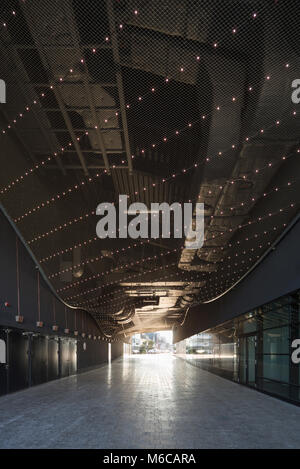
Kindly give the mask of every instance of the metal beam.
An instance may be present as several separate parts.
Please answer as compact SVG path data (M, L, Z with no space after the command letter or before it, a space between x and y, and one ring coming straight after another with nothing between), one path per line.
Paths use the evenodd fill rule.
M35 100L38 101L39 99L34 88L33 84L29 81L29 77L25 69L22 61L19 56L19 53L15 45L12 43L10 35L7 29L5 29L5 35L9 41L12 46L11 53L16 70L17 83L20 90L26 102ZM54 153L57 149L54 143L50 138L46 130L45 125L46 122L49 122L42 108L43 107L37 108L36 106L32 106L31 109L36 120L40 125L39 127L45 139L48 143L51 152ZM17 136L22 143L27 152L29 152L31 157L34 162L34 152L29 149L22 138L20 131L19 132L14 125L14 131ZM66 174L62 163L59 158L56 162L58 166L64 175ZM23 85L27 83L25 91ZM34 96L34 99L31 98Z
M102 152L104 163L109 174L110 172L109 161L107 155L105 144L103 137L98 127L98 121L94 99L91 92L90 85L90 80L88 79L89 73L85 60L83 63L85 73L83 75L83 82L90 109L94 123L98 144ZM69 24L69 32L73 40L75 47L80 55L81 57L83 53L79 38L78 37L78 33L75 29L74 25L75 21L71 13L72 9L72 5L70 0L64 7L66 17Z
M99 85L103 87L117 87L117 84L112 82L104 82L90 81L89 84L92 85ZM82 80L72 81L71 82L68 78L68 81L64 81L62 82L58 80L53 80L55 84L60 84L65 86L68 85L76 85L81 84L82 86ZM36 87L50 87L49 83L43 83L41 82L35 83L32 81L28 82L24 84L31 85L32 85ZM14 84L14 82L10 82L10 84Z
M102 153L101 151L92 149L88 150L83 150L82 148L81 152L84 154L85 153L91 154L102 155ZM107 152L109 154L121 154L125 153L125 150L113 149L108 149ZM33 154L46 155L47 152L38 150L36 150L32 152ZM65 151L64 149L64 153L75 153L75 150L66 149Z
M87 168L83 154L79 145L75 134L72 125L71 121L63 101L61 97L60 92L56 85L54 85L53 88L54 93L59 106L62 113L68 130L71 136L72 140L72 141L81 164L85 175L89 175L89 172Z
M113 55L116 68L116 76L118 88L119 102L120 102L122 123L124 131L124 135L125 145L128 163L129 169L129 173L132 174L133 168L132 163L130 146L128 129L127 120L126 109L126 105L124 95L123 83L122 76L122 69L121 69L119 52L117 34L115 23L114 12L112 0L107 0L107 10L109 22L110 32L113 50Z
M107 128L101 129L99 129L100 133L102 133L114 131L123 132L123 129L111 127ZM84 128L73 127L73 130L76 131L80 132L91 131L95 131L96 129L92 127L88 127ZM54 132L60 133L67 132L68 132L68 129L57 128L53 128L52 126L51 131ZM36 130L36 127L31 128L30 127L22 129L22 132L31 132L34 130ZM58 112L62 111L59 108ZM68 109L66 108L66 110L70 110Z
M84 84L85 90L88 100L92 115L93 119L95 123L95 129L99 146L102 152L104 163L109 174L110 172L109 162L108 158L103 137L97 124L98 122L96 111L93 98L90 89L89 83L87 79L87 75L84 75ZM87 69L86 69L86 73L87 73Z
M68 170L77 170L82 169L82 166L80 165L68 164L70 165L65 165L65 169ZM106 166L102 165L87 165L87 169L89 170L94 169L106 169ZM53 165L46 165L45 164L44 169L56 170L58 169L57 166ZM113 169L128 169L128 168L127 164L126 166L115 165L114 164Z
M110 49L113 47L109 44L97 43L93 44L88 44L82 45L82 49ZM48 50L54 50L58 49L67 50L77 49L77 46L61 45L43 45L43 49ZM36 46L28 44L29 45L26 44L14 43L13 46L19 49L26 49L39 50ZM11 42L9 45L13 44Z
M68 111L89 110L89 106L69 106L67 107ZM119 111L121 110L115 107L117 106L95 106L96 109L103 110L110 110ZM44 111L55 112L59 111L59 108L43 107L43 109Z

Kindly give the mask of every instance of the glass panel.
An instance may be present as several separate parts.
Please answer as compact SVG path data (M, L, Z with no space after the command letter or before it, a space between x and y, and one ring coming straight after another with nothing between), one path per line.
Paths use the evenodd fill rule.
M256 346L256 336L251 336L247 338L248 356L248 384L254 386L255 384L255 364L256 356L255 358Z
M290 391L288 383L276 382L275 381L263 380L262 387L263 390L270 393L283 397L288 398L290 397Z
M241 337L240 342L240 382L244 384L246 384L247 380L247 372L246 353L246 339Z
M259 307L236 318L189 339L186 358L200 367L220 375L239 382L300 403L300 369L291 363L291 340L300 336L300 289Z
M274 355L263 355L263 374L264 378L271 379L276 381L287 382L289 381L289 371L290 355L278 355L272 354Z
M257 322L255 317L251 317L253 318L248 319L242 323L242 329L244 334L255 332L257 329Z
M267 354L289 354L289 326L284 327L271 329L263 332L263 352Z
M220 367L225 370L232 371L234 371L234 344L232 343L227 343L225 344L221 344L220 347Z

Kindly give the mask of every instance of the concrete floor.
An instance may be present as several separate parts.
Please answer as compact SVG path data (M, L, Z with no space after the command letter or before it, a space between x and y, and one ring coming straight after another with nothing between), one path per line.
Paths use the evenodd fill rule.
M195 367L170 355L126 357L101 368L75 376L55 381L0 398L0 448L161 448L300 448L300 408L238 385Z

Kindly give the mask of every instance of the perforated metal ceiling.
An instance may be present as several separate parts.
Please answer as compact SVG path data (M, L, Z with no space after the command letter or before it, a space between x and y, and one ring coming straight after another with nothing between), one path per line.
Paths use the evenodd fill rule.
M291 83L300 73L299 1L289 0L268 1L182 0L121 1L78 0L1 1L1 77L7 83L7 103L0 108L2 170L0 176L1 201L29 244L58 293L72 305L88 308L108 334L167 328L179 323L191 303L209 301L223 293L242 277L262 256L299 211L299 122L297 106L291 102ZM118 194L128 194L131 202L205 202L205 243L202 249L194 251L184 249L184 240L149 240L98 240L95 233L95 207L102 201L118 201Z

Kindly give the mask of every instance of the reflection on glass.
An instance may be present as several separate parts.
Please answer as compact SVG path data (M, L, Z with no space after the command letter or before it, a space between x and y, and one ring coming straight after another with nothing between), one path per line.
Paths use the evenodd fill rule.
M256 359L256 336L250 336L248 337L247 338L247 374L248 372L247 381L248 379L247 384L251 386L254 386L256 382L255 375L256 375L255 371Z
M265 379L288 383L289 379L289 367L290 357L287 355L264 355L263 362L263 374Z
M291 362L291 342L296 338L300 338L300 290L292 293L262 306L205 332L197 334L176 345L176 354L195 365L224 377L288 399L300 402L300 366Z
M247 357L246 350L246 338L241 338L240 343L240 361L239 359L240 367L240 381L241 383L246 384L247 382L247 362L246 355Z

